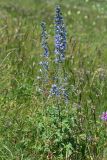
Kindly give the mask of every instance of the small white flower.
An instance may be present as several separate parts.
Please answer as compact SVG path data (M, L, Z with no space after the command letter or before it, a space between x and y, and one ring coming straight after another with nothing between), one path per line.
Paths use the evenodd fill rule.
M77 11L77 13L79 16L81 12L79 11Z

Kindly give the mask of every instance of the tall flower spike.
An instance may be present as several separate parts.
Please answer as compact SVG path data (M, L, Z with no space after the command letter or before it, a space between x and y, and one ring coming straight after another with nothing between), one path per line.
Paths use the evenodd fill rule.
M46 73L48 70L48 62L47 58L49 57L49 51L47 41L48 38L46 28L46 23L44 22L41 23L42 32L41 36L42 40L42 48L44 49L43 56L42 54L43 59L41 60L44 60L39 63L42 67L42 72L45 72L45 74L48 74ZM48 75L46 75L46 76L47 76Z
M48 38L46 28L46 23L44 22L41 23L42 31L42 36L41 34L42 38L42 47L44 50L43 56L47 58L49 57L49 51L47 41Z
M46 29L46 24L47 23L43 22L41 24L42 33L41 34L41 44L43 49L43 53L41 55L41 61L39 63L40 66L39 75L37 78L39 80L40 84L42 84L40 88L39 89L40 91L45 92L44 89L48 83L48 79L49 79L48 75L49 65L48 61L49 53L48 45L47 41L48 37Z
M60 96L60 98L64 98L65 103L67 104L68 102L68 98L67 89L65 89L65 86L66 80L64 71L63 66L62 64L64 62L65 58L66 41L66 31L65 26L63 20L63 18L60 7L58 5L56 8L55 25L55 61L57 65L56 66L56 73L55 77L54 84L52 84L50 92L51 96L53 95L59 98ZM63 62L61 63L59 62Z
M48 38L46 28L46 23L44 22L41 23L42 32L41 36L42 40L42 47L44 51L42 55L42 60L39 64L41 65L41 67L42 81L47 82L48 80L48 68L49 70L48 63L49 52L47 40Z
M65 59L65 52L64 54L66 47L66 32L63 20L63 18L60 8L60 6L57 6L56 9L55 24L55 51L56 57L55 62L63 62Z

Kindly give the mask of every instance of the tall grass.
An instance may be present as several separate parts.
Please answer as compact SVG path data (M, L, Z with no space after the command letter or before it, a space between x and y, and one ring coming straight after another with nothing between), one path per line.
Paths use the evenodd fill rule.
M99 2L93 1L86 2L74 1L48 1L39 3L38 1L16 1L12 1L11 3L7 0L0 2L1 6L0 15L1 15L0 24L0 112L0 160L43 160L47 159L51 160L107 160L107 125L105 121L101 120L101 116L103 112L107 111L107 92L106 50L106 34L107 29L106 24L106 10L105 1L103 4ZM55 6L58 2L63 7L61 7L67 32L67 45L64 63L60 65L64 70L67 76L67 83L65 86L69 95L68 104L64 103L64 99L62 95L56 99L57 97L49 96L51 87L55 82L53 78L57 73L57 68L54 62L54 11ZM43 52L41 45L41 28L40 24L42 20L45 20L47 25L49 54L48 62L50 67L48 72L49 76L48 85L38 80L40 66L41 56ZM43 86L45 90L43 95L38 89L38 88ZM63 70L62 68L60 76L63 76Z

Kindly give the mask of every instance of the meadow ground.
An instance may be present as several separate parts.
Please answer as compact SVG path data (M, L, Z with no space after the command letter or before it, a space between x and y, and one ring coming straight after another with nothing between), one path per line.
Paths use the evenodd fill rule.
M107 0L25 0L0 0L0 160L80 160L107 160L107 122L101 119L102 113L107 111L107 31ZM56 71L57 68L53 62L54 54L54 30L55 8L58 3L60 5L66 27L67 35L66 59L62 67L61 73ZM41 73L39 72L41 68L39 64L42 58L43 49L41 45L41 22L45 20L48 34L48 43L50 55L48 59L49 63L49 81L47 85L44 81L38 79ZM66 75L66 88L68 95L68 104L64 103L64 98L60 96L58 97L50 97L49 94L50 88L54 81L52 77L56 76L63 77L64 72ZM44 93L41 93L39 88L44 89Z

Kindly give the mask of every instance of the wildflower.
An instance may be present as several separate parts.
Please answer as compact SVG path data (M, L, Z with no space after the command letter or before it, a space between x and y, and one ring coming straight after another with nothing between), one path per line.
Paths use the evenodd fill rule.
M50 91L50 96L62 97L61 96L63 97L66 104L68 103L68 95L67 91L64 87L60 85L62 87L57 86L59 85L53 84L52 85Z
M43 73L44 75L45 73L45 77L46 76L48 69L48 59L47 59L49 56L49 51L47 42L48 36L47 35L46 26L45 22L43 22L41 23L42 31L42 35L41 33L42 41L42 48L44 49L43 56L42 54L43 58L42 60L39 64L42 66L41 70Z
M48 83L48 78L49 80L48 76L49 64L48 62L49 52L47 40L48 38L46 28L46 24L47 23L43 22L41 24L42 31L41 36L41 43L43 50L43 54L41 56L41 61L39 63L40 67L41 66L39 70L39 74L40 74L37 78L40 82L40 84L42 84L40 88L38 89L42 92L40 93L44 93L45 91L46 86Z
M68 103L68 94L66 89L63 94L64 95L64 99L66 104Z
M56 71L56 75L53 77L55 77L54 82L54 84L52 84L50 92L52 97L52 95L55 95L57 97L64 98L66 104L68 100L68 96L67 91L65 88L65 82L66 84L64 69L62 65L63 61L64 63L65 58L66 42L66 31L65 26L63 20L63 18L60 7L58 5L56 8L55 25L55 52L54 50L55 56L55 61L57 64Z
M101 119L105 121L107 121L107 112L103 112L102 116L101 114Z
M37 76L38 81L40 79L42 78L39 76Z
M63 20L63 17L59 6L57 6L56 9L55 24L55 51L56 57L55 62L59 63L57 62L63 62L65 59L65 54L64 54L66 47L66 32Z
M81 12L79 11L77 11L78 16Z
M52 86L50 92L51 95L60 96L60 89L56 84L52 84Z
M48 62L46 61L38 63L43 67L44 70L48 70Z
M41 34L42 38L42 47L44 50L43 56L47 58L49 57L49 51L47 42L48 36L47 35L46 26L45 22L43 22L41 23L42 31L42 36Z

